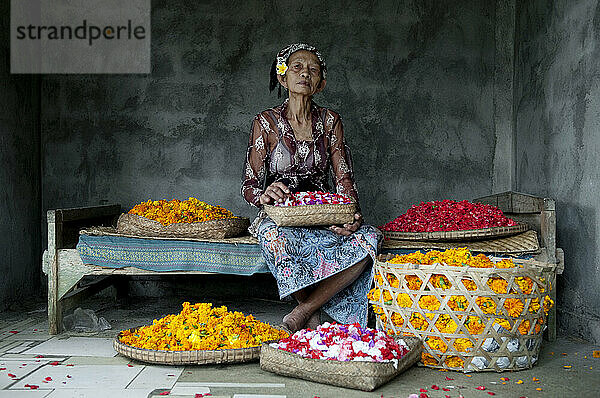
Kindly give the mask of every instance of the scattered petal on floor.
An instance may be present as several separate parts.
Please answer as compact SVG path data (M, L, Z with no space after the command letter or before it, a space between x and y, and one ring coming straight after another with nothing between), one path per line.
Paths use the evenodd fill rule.
M483 386L479 386L475 388L478 390L481 390L482 391L486 389L487 388Z
M593 358L600 358L600 350L594 350L593 353Z
M564 365L563 368L567 369L571 369L572 367L572 365Z
M519 380L515 383L519 384L523 384L523 380Z

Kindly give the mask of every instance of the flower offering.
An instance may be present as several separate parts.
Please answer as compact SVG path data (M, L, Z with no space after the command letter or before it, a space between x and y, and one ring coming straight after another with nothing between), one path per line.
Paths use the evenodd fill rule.
M153 324L139 328L134 331L128 330L121 332L120 342L135 347L156 350L184 351L191 350L213 350L247 348L259 346L262 342L277 340L289 336L286 332L276 329L269 325L257 320L251 315L246 316L240 312L231 312L224 306L214 308L211 303L198 303L193 305L188 302L184 302L182 311L178 314L168 315L158 320L154 320Z
M352 203L352 199L349 195L318 191L312 192L307 192L291 193L283 202L275 203L275 206L295 206L312 205L335 204L347 204Z
M345 325L325 322L315 330L307 329L300 330L290 336L270 345L275 348L294 353L304 358L344 361L390 362L397 361L410 351L407 346L400 344L383 332L368 328L363 328L357 323Z
M175 199L169 201L165 200L154 201L150 200L141 203L133 207L128 213L137 215L160 222L164 226L175 223L190 223L229 218L235 218L232 212L220 206L214 206L201 201L193 197L191 197L186 200L182 201Z
M389 222L380 228L386 231L411 232L427 232L469 230L513 226L518 225L515 221L504 216L503 212L498 207L480 203L472 203L465 200L457 202L450 200L423 202L418 205L411 206L406 213Z
M421 361L427 366L480 370L486 368L501 369L530 367L537 359L537 351L548 313L554 302L547 293L552 287L541 272L543 267L531 266L525 261L507 258L499 260L493 260L483 254L475 255L466 248L455 248L442 251L433 250L423 253L418 251L410 254L396 256L385 262L378 262L375 266L375 286L367 295L382 328L389 334L405 333L422 337L425 349ZM506 352L520 353L512 363L508 358ZM494 357L491 363L482 351Z

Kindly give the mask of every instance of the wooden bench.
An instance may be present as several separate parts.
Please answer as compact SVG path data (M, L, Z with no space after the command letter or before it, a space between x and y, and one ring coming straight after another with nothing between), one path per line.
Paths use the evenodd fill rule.
M113 225L121 212L119 204L89 207L51 210L47 211L48 235L48 249L44 252L42 270L48 277L48 313L50 334L60 333L62 324L62 314L70 309L74 308L84 299L112 285L122 294L128 290L123 275L173 275L212 274L208 272L190 271L154 272L131 267L115 269L84 264L75 248L79 238L79 231L83 228L102 225L108 226ZM535 258L541 261L558 263L557 274L563 273L563 259L562 250L556 248L555 216L554 200L511 192L475 199L477 201L494 205L502 209L506 215L517 220L526 222L537 231L541 241L542 253ZM548 318L548 338L553 341L556 336L556 304ZM85 276L97 276L90 282L86 283ZM550 294L556 303L556 287Z

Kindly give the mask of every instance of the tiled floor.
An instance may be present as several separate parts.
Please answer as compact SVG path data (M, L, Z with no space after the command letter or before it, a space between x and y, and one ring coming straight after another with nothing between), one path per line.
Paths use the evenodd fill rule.
M179 311L182 300L170 299L132 301L126 306L118 306L106 298L97 298L87 301L85 308L94 309L99 316L104 316L114 327L110 330L94 334L64 333L58 336L49 336L44 312L39 309L21 313L0 313L0 398L156 398L166 395L177 398L194 398L210 394L211 398L222 398L363 397L407 397L412 393L420 394L420 389L426 389L429 397L489 397L491 392L499 397L539 397L596 396L600 390L600 359L592 359L592 351L600 349L584 342L563 338L543 346L539 364L531 370L511 373L483 373L467 375L453 372L441 372L426 368L414 367L374 392L368 393L283 377L260 370L258 363L230 365L174 367L149 365L117 355L112 349L111 340L119 330L150 323L154 318ZM259 319L276 324L290 307L289 303L264 300L240 300L222 301L198 299L188 301L211 301L218 305L225 304L231 309L253 314ZM477 386L485 386L486 390L477 390ZM501 376L509 379L502 382Z

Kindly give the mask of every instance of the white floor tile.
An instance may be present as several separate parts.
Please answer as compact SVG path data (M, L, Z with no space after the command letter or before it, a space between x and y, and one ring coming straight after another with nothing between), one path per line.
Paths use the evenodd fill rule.
M48 365L37 370L9 388L14 389L24 389L26 384L39 386L39 389L98 389L103 390L107 388L120 389L125 389L128 384L141 372L144 366L110 365L80 365L70 366L62 365L52 366Z
M34 371L43 365L47 363L47 361L42 361L38 362L32 361L22 361L4 360L0 360L0 382L0 390L12 384L17 380L22 378ZM8 376L10 374L16 376L14 377Z
M20 344L4 352L7 354L19 354L31 348L35 343L34 341L19 341Z
M43 390L0 390L0 398L43 398L49 395L53 391Z
M285 384L281 383L242 383L220 382L202 381L197 382L180 382L176 383L175 387L187 387L202 386L218 388L285 388Z
M147 398L148 396L154 389L103 389L99 390L83 389L58 389L51 393L47 398Z
M151 366L147 365L127 387L129 389L135 389L152 387L155 388L163 388L167 389L172 388L175 383L183 371L184 367Z
M170 392L170 395L189 395L193 396L196 394L205 394L210 393L210 388L198 383L188 383L184 386L179 386L180 383L176 383Z
M234 394L233 398L286 398L286 396L284 395L273 395L255 394Z
M69 356L84 356L107 357L112 357L117 355L112 346L113 339L107 338L79 337L60 338L54 337L24 352L24 354L37 354L46 355Z

